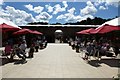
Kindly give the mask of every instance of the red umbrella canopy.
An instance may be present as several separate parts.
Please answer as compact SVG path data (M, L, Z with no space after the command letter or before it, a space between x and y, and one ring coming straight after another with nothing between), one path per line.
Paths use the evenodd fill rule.
M79 32L76 33L78 34L90 34L91 31L94 31L94 29L92 28L84 30L83 30Z
M107 33L113 31L120 30L120 26L114 26L106 24L104 25L103 26L98 28L93 31L89 32L92 34L101 33L99 34Z
M26 28L22 29L13 33L13 35L19 35L31 33L33 32L29 29L24 29Z
M0 24L0 29L3 31L1 32L11 31L15 31L21 29L20 27L16 27L3 23L4 24Z
M33 35L34 34L42 35L43 33L36 31L32 31Z

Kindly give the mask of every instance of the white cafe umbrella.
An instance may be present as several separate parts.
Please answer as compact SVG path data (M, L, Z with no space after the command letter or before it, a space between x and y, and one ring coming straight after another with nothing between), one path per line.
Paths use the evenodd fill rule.
M106 24L114 26L120 26L120 21L119 23L120 17L117 18L113 19L104 23L98 27L98 28L103 26ZM97 29L97 28L96 28L96 29Z
M21 29L21 28L17 26L17 25L10 21L6 20L2 18L0 18L0 25L5 24L9 25L10 26Z

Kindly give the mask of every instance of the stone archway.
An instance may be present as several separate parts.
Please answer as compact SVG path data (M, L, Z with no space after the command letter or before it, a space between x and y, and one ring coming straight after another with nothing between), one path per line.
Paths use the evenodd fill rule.
M55 43L63 43L63 31L61 30L55 30Z

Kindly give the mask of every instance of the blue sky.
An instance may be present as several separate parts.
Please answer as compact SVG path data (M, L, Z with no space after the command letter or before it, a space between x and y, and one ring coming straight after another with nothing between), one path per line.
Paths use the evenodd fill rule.
M89 1L83 2L71 2L63 1L61 2L2 2L0 5L1 5L0 12L0 17L4 18L8 20L12 21L18 25L26 25L27 23L34 22L41 22L56 23L58 22L64 24L62 23L71 22L75 22L85 20L89 17L89 18L93 19L95 17L100 17L105 19L112 18L116 18L114 17L118 16L118 3L108 2L93 2Z

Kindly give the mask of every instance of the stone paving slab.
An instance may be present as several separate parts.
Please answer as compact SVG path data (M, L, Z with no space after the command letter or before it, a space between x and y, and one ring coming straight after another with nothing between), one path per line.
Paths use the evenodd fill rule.
M95 65L95 60L94 60L90 63L88 63L81 58L84 55L80 53L76 53L74 49L73 51L72 48L67 44L48 44L47 48L42 50L38 50L40 51L36 53L34 53L34 58L30 59L27 59L27 63L23 64L14 64L14 62L5 64L5 65L0 66L2 67L2 77L5 78L111 78L115 75L117 75L118 71L118 65L113 65L115 64L108 65L107 62L104 61L107 59L103 59L99 65L101 66L93 66ZM111 62L108 60L115 61L117 60L107 58L109 59L106 61ZM94 62L94 65L93 64Z

